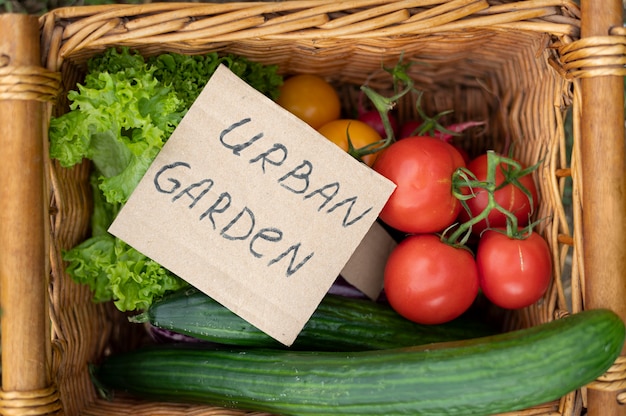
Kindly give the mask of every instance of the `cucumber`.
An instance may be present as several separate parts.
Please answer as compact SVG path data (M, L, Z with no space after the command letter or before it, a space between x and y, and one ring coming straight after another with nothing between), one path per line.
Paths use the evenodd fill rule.
M373 349L384 349L466 339L495 334L496 329L474 318L466 316L442 325L421 325L410 321L397 314L389 305L362 299L357 299L328 294L323 299L292 345L293 349L329 350L336 351L355 351ZM129 318L133 322L139 323L148 322L157 327L203 340L229 345L280 348L284 346L197 289L187 289L172 294L152 304L150 308L140 314Z
M352 353L263 349L177 348L173 346L152 347L110 357L92 371L100 387L123 390L135 395L161 400L199 403L286 415L357 415L362 416L429 415L486 415L523 409L554 400L590 382L605 372L619 355L624 342L625 330L623 322L612 312L600 309L582 312L531 328L477 339L417 347Z

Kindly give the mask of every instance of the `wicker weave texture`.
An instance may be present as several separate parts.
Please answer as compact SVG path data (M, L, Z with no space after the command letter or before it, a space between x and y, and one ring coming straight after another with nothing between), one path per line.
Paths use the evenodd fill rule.
M420 63L410 69L418 88L424 91L424 107L429 114L452 109L456 121L489 120L484 129L475 132L464 145L471 154L489 148L500 151L510 148L526 164L544 160L536 176L541 202L537 218L546 218L538 230L549 242L554 258L554 280L545 298L530 308L502 315L508 328L520 328L552 320L558 313L582 311L584 282L580 227L580 184L581 168L576 143L570 156L564 130L565 110L577 107L577 78L584 76L590 67L620 67L620 62L597 62L598 44L579 44L580 13L575 3L565 0L508 1L486 0L354 0L298 0L281 2L211 3L163 3L65 8L52 11L40 18L44 72L19 74L17 83L45 85L27 89L49 104L50 116L67 112L66 93L83 79L86 59L110 46L126 45L148 56L169 51L194 54L216 51L240 54L262 63L279 65L283 74L314 73L325 77L340 89L345 105L353 104L357 88L368 78L377 89L391 89L381 65L393 65L401 56ZM50 313L52 332L50 375L67 415L235 415L252 413L208 407L145 402L119 397L110 402L99 397L89 378L88 366L111 352L131 349L146 341L144 332L109 305L93 304L88 288L77 286L65 273L60 253L88 237L91 207L88 163L66 170L51 160L48 164L50 197ZM518 415L580 415L584 391L577 391L556 402L514 413ZM414 117L413 96L398 103L400 121ZM568 180L573 184L572 215L567 215L564 194ZM7 93L18 91L13 80ZM604 41L614 47L614 38Z

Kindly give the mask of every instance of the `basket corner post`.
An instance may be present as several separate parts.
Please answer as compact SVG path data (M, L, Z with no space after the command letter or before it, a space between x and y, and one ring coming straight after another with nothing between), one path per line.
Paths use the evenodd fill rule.
M39 24L36 15L0 13L0 154L2 158L0 165L0 199L2 206L0 213L0 289L2 368L2 388L0 392L0 414L57 415L62 411L59 396L51 381L50 344L50 324L47 306L47 272L46 215L47 209L45 172L46 158L44 139L46 126L46 95L41 93L50 89L50 83L39 75L45 71L41 66Z
M585 309L607 308L615 311L626 323L626 232L626 161L624 123L624 99L623 64L615 65L615 73L606 72L606 66L594 68L581 76L582 109L581 120L581 142L583 174L583 222L585 269ZM586 41L601 40L606 43L610 36L612 28L623 26L623 3L619 0L603 1L581 0L581 39ZM606 383L600 379L589 386L587 396L587 410L589 416L626 416L626 404L623 383L612 383L614 376ZM626 379L626 372L621 364L617 381ZM626 346L614 366L618 366L626 357ZM622 41L614 37L618 43Z

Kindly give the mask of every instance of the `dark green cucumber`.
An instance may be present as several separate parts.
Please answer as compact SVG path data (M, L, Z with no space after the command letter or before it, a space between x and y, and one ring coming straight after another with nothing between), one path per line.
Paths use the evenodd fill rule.
M531 328L483 338L444 344L388 350L346 353L259 349L234 350L163 347L140 350L107 358L94 372L97 382L106 388L123 390L139 396L181 402L194 402L287 415L357 415L362 416L429 415L486 415L523 409L556 399L590 382L605 372L620 354L625 336L624 324L616 314L607 310L590 310Z
M376 303L368 300L349 298L330 294L325 296L316 310L298 336L291 348L298 349L349 351L392 348L466 339L495 334L496 329L470 317L462 317L452 322L440 325L419 325L402 317L386 304ZM148 322L157 327L203 340L230 345L279 348L281 344L200 291L193 289L189 289L175 293L155 303L143 313L130 318L134 322Z

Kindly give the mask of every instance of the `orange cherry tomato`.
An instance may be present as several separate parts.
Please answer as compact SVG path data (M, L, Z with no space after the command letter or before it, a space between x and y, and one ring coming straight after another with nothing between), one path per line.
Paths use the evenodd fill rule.
M347 119L338 119L325 124L317 130L318 132L334 143L346 152L349 150L348 141L348 136L354 148L359 149L365 146L382 140L381 135L371 126L359 120ZM379 152L366 155L361 158L363 162L370 166L374 163Z
M284 108L304 121L315 129L317 129L328 122L339 118L341 113L341 106L340 99L337 92L332 85L319 76L306 74L302 74L292 76L285 80L280 89L280 93L277 103Z

